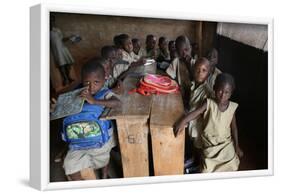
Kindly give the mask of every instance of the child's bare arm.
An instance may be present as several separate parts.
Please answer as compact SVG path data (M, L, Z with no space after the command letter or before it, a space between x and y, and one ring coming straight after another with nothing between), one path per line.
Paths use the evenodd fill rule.
M121 80L117 80L117 83L115 87L110 89L112 90L112 92L116 94L123 94L124 90L124 86L122 81Z
M98 100L94 99L90 93L89 92L87 88L81 92L80 97L84 99L90 104L100 105L110 108L114 108L121 105L121 103L119 99L113 96L108 99L102 100Z
M174 129L175 136L176 136L185 128L186 124L190 122L190 121L195 119L206 110L207 106L207 102L204 102L202 106L195 110L191 112L190 112L177 123Z
M236 152L239 157L242 157L243 156L243 152L240 147L238 141L238 130L236 120L235 114L234 114L231 124L231 131L234 143L235 149Z
M127 77L128 73L129 75L132 71L133 73L135 69L139 66L141 66L145 64L145 61L144 63L142 62L136 61L138 62L132 62L127 70L123 72L118 76L118 80L123 80Z
M133 67L144 65L146 63L146 59L144 58L140 58L138 61L134 62L131 63L130 66Z
M117 98L114 96L111 97L111 98L104 100L99 100L93 99L92 103L89 104L92 104L100 105L110 108L115 108L121 105L121 101Z
M118 76L118 80L124 80L125 78L125 76L126 78L128 74L129 74L132 67L129 67L129 68Z

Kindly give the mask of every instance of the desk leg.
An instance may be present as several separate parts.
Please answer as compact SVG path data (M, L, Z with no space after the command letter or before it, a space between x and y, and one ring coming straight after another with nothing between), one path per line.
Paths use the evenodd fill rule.
M184 170L184 157L185 135L185 131L184 131L175 138L174 136L173 129L171 128L164 128L160 126L150 126L151 135L152 143L153 161L154 167L154 172L155 176L164 175L174 175L183 174Z
M118 135L119 142L120 146L122 160L123 172L124 177L138 177L149 176L148 145L148 132L147 117L146 119L140 120L117 119Z

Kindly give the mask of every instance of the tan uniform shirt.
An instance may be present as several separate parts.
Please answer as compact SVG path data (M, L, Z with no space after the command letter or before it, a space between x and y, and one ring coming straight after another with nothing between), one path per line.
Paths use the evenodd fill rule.
M194 80L193 82L192 80L190 89L189 108L189 112L193 111L200 107L208 97L211 97L212 91L209 87L207 83L208 82L203 83L196 87ZM191 137L194 139L194 143L196 147L200 148L201 146L200 140L200 136L203 126L203 117L201 116L196 119L191 121L190 121L188 129L189 135Z
M218 68L215 68L215 70L213 74L210 74L207 80L207 82L212 90L213 90L213 89L215 82L217 76L222 73Z
M240 161L235 151L234 144L232 139L231 130L231 123L236 110L238 106L238 104L230 101L228 108L224 112L220 111L216 102L211 99L207 99L207 108L204 114L204 120L207 122L201 136L203 149L203 167L202 172L232 171L238 170L239 165Z

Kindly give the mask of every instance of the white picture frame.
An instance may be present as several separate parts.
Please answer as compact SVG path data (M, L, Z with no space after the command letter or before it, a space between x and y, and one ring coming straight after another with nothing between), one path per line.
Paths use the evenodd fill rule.
M198 14L167 12L151 12L147 13L145 10L121 9L113 8L109 10L102 7L80 7L68 5L42 4L31 7L30 12L30 42L31 54L30 71L31 75L30 84L31 91L30 108L31 112L30 131L30 185L39 190L67 189L93 187L102 187L120 185L158 183L177 182L181 181L202 180L232 178L258 176L264 176L273 175L274 170L273 159L273 121L274 117L273 112L273 19L271 18L232 17L216 16L203 16ZM128 16L173 19L198 20L208 21L259 24L268 25L268 170L258 170L231 172L204 174L193 174L186 176L182 175L151 177L112 179L87 181L57 182L50 182L49 175L50 170L49 159L49 139L50 135L49 130L49 71L49 16L50 12L63 12L89 14L96 14L118 16Z

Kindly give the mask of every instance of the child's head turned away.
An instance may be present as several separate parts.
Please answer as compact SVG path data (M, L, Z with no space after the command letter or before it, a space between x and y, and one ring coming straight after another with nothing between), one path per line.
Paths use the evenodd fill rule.
M218 53L217 49L213 48L212 49L208 51L207 56L207 57L210 62L211 68L215 68L215 67L218 63Z
M208 60L209 59L207 59L203 57L201 58L199 58L196 62L194 66L194 73L193 71L194 81L199 84L200 84L206 81L209 75L210 71L210 64Z
M214 87L216 101L219 103L227 103L231 96L235 88L235 83L234 79L231 75L226 73L222 73L217 76Z
M105 81L105 72L103 67L99 59L92 59L83 66L81 72L81 77L83 86L88 86L89 88L89 92L93 95L97 93L104 85Z

